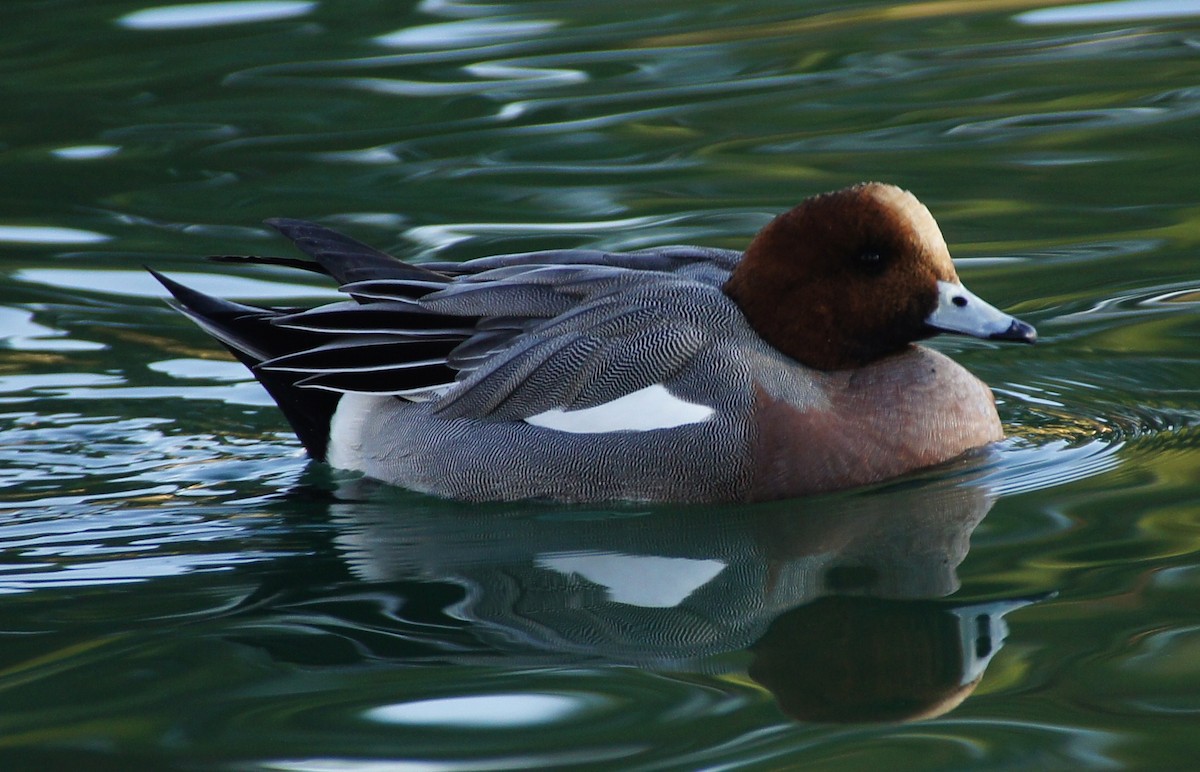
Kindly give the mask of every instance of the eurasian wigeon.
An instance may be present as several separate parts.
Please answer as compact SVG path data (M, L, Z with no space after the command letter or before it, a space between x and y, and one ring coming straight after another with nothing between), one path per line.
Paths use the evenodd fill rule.
M412 266L319 225L293 220L268 221L316 262L267 256L223 259L307 268L331 276L352 299L303 311L262 308L216 299L155 274L175 297L177 307L232 351L273 396L312 458L416 491L463 500L555 499L564 501L637 500L707 502L775 499L861 486L941 463L1004 437L990 389L956 362L915 342L947 331L990 339L1034 342L1035 329L989 305L962 287L935 219L913 195L890 184L867 183L809 198L764 226L745 252L676 245L622 254L573 248Z

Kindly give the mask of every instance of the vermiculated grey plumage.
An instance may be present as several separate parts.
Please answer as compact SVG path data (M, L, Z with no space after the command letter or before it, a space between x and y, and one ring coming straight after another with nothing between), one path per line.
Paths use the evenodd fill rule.
M208 314L199 294L167 284L187 312L235 351L279 401L279 391L322 392L373 410L362 427L355 467L375 477L443 496L475 500L527 498L531 491L552 491L560 499L626 498L690 500L737 499L747 487L751 472L745 460L751 429L729 417L749 414L753 396L749 359L785 360L759 339L721 288L740 255L731 251L678 246L619 254L593 250L558 250L411 266L315 224L280 219L270 222L316 260L354 300L298 312L239 306L240 319ZM582 435L532 425L523 420L552 410L575 411L594 407L660 383L680 400L715 409L712 419L662 432L617 431ZM328 401L317 403L320 415L298 416L296 399L286 414L314 457L323 459L328 439L312 428L333 413ZM255 335L273 336L265 348Z

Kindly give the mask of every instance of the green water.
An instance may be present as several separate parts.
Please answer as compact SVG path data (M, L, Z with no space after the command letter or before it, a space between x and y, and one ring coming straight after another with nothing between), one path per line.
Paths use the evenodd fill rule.
M1183 769L1200 756L1200 355L1200 11L1193 2L1052 6L1037 2L613 2L235 3L165 15L131 1L6 0L0 14L0 686L0 765L5 769L455 770L532 768ZM276 215L317 219L405 257L452 259L562 245L626 249L682 242L739 249L767 219L805 196L869 178L911 188L934 212L972 290L1037 325L1042 342L1032 349L949 338L933 342L994 386L1010 438L984 457L868 491L746 508L463 506L372 485L307 464L270 399L201 332L166 307L141 265L153 265L208 291L252 301L303 304L331 296L315 277L261 268L225 277L203 254L286 250L259 222Z

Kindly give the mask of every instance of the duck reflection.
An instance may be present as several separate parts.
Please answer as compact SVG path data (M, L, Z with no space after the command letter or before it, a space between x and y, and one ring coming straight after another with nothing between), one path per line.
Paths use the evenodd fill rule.
M908 721L939 716L956 707L977 688L987 664L998 650L1008 632L1002 614L1033 601L1022 599L954 606L936 603L859 597L829 596L780 615L751 649L755 653L748 675L771 691L783 711L799 720L828 722Z
M1023 599L964 604L941 600L959 587L956 569L968 552L970 535L994 502L985 488L932 480L920 485L742 508L656 508L649 513L564 510L537 505L478 508L406 495L402 515L373 496L332 507L342 526L337 545L359 579L371 582L417 581L458 585L464 596L448 613L464 621L489 651L538 664L604 662L656 668L717 671L744 668L744 658L720 656L750 652L749 677L770 691L783 711L799 720L834 722L909 720L939 715L955 707L973 691L1006 635L1003 613L1032 601ZM461 651L454 659L479 659L480 653Z

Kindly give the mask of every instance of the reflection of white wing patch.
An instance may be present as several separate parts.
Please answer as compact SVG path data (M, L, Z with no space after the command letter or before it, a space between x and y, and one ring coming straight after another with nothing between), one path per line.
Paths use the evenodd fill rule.
M594 553L590 554L552 554L537 557L536 565L568 576L577 575L595 584L607 588L609 601L647 608L671 608L677 606L694 592L709 582L723 571L727 564L717 560L630 555L615 553Z
M606 403L579 410L565 411L557 408L526 418L528 424L564 432L585 434L627 431L646 431L670 428L707 421L716 411L708 406L685 401L675 396L661 384L654 384Z

